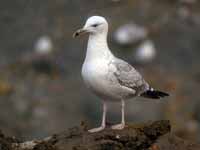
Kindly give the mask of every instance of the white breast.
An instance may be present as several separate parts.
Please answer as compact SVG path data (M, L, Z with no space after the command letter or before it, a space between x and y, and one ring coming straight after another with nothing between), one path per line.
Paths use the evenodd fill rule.
M100 60L88 61L84 62L82 69L82 76L84 81L86 85L91 91L102 99L107 100L113 99L111 95L107 92L110 91L111 87L109 86L110 84L110 82L107 77L108 71L108 64L103 61L101 60L103 59L98 59Z
M107 61L100 59L97 60L85 61L82 67L82 76L84 81L88 88L89 87L91 89L98 90L99 88L103 88L102 85L106 79L105 80L106 75L108 72L108 65Z

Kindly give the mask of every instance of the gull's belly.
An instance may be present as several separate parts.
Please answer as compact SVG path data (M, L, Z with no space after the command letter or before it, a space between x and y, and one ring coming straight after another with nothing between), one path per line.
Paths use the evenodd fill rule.
M93 91L96 95L105 100L118 101L127 96L130 95L131 92L128 90L123 88L119 85L117 81L111 77L109 75L108 63L104 63L96 61L95 63L84 63L82 69L82 76L85 83L87 87Z

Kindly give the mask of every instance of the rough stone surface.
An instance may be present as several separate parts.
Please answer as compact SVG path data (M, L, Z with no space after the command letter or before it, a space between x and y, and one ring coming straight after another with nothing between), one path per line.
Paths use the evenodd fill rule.
M166 120L162 120L160 121L150 122L142 124L135 125L131 124L127 125L125 129L121 130L113 130L108 128L100 132L94 133L89 133L87 130L87 126L83 125L79 127L75 127L68 130L51 136L44 139L39 140L35 140L22 142L13 137L7 137L0 132L0 150L200 150L200 144L193 143L189 141L186 141L175 136L174 134L170 133L171 127L170 122Z

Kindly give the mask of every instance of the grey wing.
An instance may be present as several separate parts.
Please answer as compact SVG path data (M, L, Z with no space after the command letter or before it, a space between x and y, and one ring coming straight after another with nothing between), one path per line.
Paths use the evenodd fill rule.
M115 70L113 73L113 74L117 80L120 85L135 90L137 96L138 95L139 95L145 91L149 88L149 86L137 70L131 66L131 65L124 61L120 59L116 58L112 63L116 69Z

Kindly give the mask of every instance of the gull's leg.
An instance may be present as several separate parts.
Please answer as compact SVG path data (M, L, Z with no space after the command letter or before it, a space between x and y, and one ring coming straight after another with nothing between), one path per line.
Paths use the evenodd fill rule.
M103 113L101 126L97 128L95 128L88 130L88 131L92 133L101 131L101 130L105 129L106 125L106 118L107 108L107 104L104 100L103 102Z
M116 125L113 125L111 128L113 129L120 130L124 128L125 126L125 109L124 111L125 107L125 103L124 100L121 100L121 113L122 117L121 115L122 119L121 117L121 123Z

